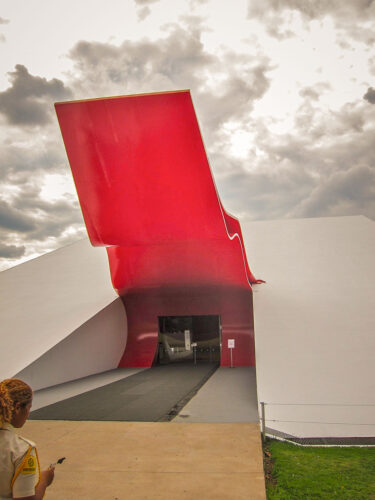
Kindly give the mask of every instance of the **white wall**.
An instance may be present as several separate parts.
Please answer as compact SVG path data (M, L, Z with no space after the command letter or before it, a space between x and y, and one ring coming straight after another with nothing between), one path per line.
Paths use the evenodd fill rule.
M93 248L87 239L78 242L47 254L0 273L0 338L1 342L0 357L0 380L20 372L75 332L97 314L118 299L118 297L111 284L107 255L104 248ZM91 333L97 346L97 331ZM86 332L84 327L77 336ZM126 338L126 322L123 329ZM65 353L66 346L61 347ZM114 306L118 312L119 306ZM70 342L76 342L75 338Z
M336 437L375 436L375 263L375 222L362 216L241 223L249 264L256 277L266 280L266 284L254 285L254 312L258 400L268 403L287 403L291 406L266 405L266 417L270 420L284 420L322 423L267 422L268 427L302 437L332 436Z
M125 348L127 336L126 332L127 326L125 310L121 299L117 297L115 301L99 312L70 335L20 372L13 376L25 381L35 390L37 390L113 369L117 367Z

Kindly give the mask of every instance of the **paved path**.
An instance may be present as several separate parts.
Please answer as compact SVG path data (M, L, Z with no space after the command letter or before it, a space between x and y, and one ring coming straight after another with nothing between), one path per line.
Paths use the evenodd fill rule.
M153 422L168 419L168 413L181 401L186 402L218 366L213 364L179 364L157 366L140 372L128 377L106 385L44 407L31 412L30 419L35 420L55 420L132 421L138 421Z
M209 379L173 420L174 423L209 422L259 422L256 385L256 376L254 367L238 367L232 368L220 367Z
M57 385L35 391L34 392L32 408L35 410L57 402L89 391L109 384L113 382L133 375L146 369L147 368L119 368L88 376Z
M65 462L56 468L55 480L47 493L48 500L219 500L266 500L259 429L257 424L234 423L174 425L170 423L115 422L29 421L22 430L22 435L37 442L42 469L61 456L66 456Z
M68 417L108 420L125 416L139 421L68 421L60 420L28 421L21 433L37 443L42 468L62 456L68 457L57 469L55 482L48 491L48 500L194 500L266 500L263 465L256 396L255 369L250 367L218 368L172 422L139 422L143 419L148 420L161 418L179 400L191 397L191 391L208 376L212 366L197 365L196 369L191 365L167 365L135 373L130 372L107 374L104 379L98 376L52 388L36 397L39 405L66 397L64 401L49 405L34 412L39 418ZM81 390L88 391L74 397L67 397ZM98 383L106 385L91 391ZM113 377L122 377L119 381L112 382ZM189 425L174 425L174 423L184 423Z

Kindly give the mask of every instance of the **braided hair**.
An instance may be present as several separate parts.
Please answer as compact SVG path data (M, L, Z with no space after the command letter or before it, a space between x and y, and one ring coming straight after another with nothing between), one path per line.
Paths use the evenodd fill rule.
M0 428L6 423L11 422L15 404L18 403L24 407L31 402L33 393L30 386L21 380L12 378L14 379L7 379L1 382L0 383Z

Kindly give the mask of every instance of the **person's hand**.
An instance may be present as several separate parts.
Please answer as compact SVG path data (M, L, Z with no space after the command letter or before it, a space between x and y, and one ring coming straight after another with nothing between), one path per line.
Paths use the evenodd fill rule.
M47 486L49 486L52 482L54 478L55 467L54 466L50 466L47 470L41 472L42 480L43 478Z
M46 489L52 482L54 478L54 474L55 468L54 466L50 466L48 469L41 472L41 477L39 482L35 488L35 495L32 497L26 497L28 498L32 498L36 500L42 500L44 496Z

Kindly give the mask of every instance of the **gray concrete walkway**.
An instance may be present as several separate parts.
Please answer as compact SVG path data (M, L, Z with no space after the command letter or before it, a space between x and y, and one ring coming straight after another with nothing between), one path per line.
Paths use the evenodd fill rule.
M238 367L232 368L220 367L202 387L199 391L187 404L173 420L174 423L209 422L259 422L256 385L256 375L254 367Z
M134 421L153 422L161 420L168 420L168 415L180 401L188 400L194 392L216 369L218 365L205 363L195 365L191 364L180 363L153 367L128 377L84 393L32 411L30 415L30 420L69 420L120 421Z
M159 419L163 412L167 413L178 401L181 405L175 410L179 412L172 421L176 423L201 422L259 422L258 413L255 367L218 368L191 399L189 391L200 383L211 369L209 365L169 365L150 369L120 369L107 372L39 391L34 394L32 419L105 420L118 420L112 412L114 403L116 408L120 401L122 410L127 407L126 419L134 421L144 421L148 418L152 421ZM95 408L98 400L103 403L111 399L114 401L98 412ZM127 383L113 383L127 378ZM152 414L146 408L152 403ZM168 419L173 419L173 414ZM157 409L161 406L162 410Z
M118 368L112 370L92 375L36 391L34 391L32 407L33 411L46 406L92 390L109 384L116 381L129 377L146 369L147 368Z

